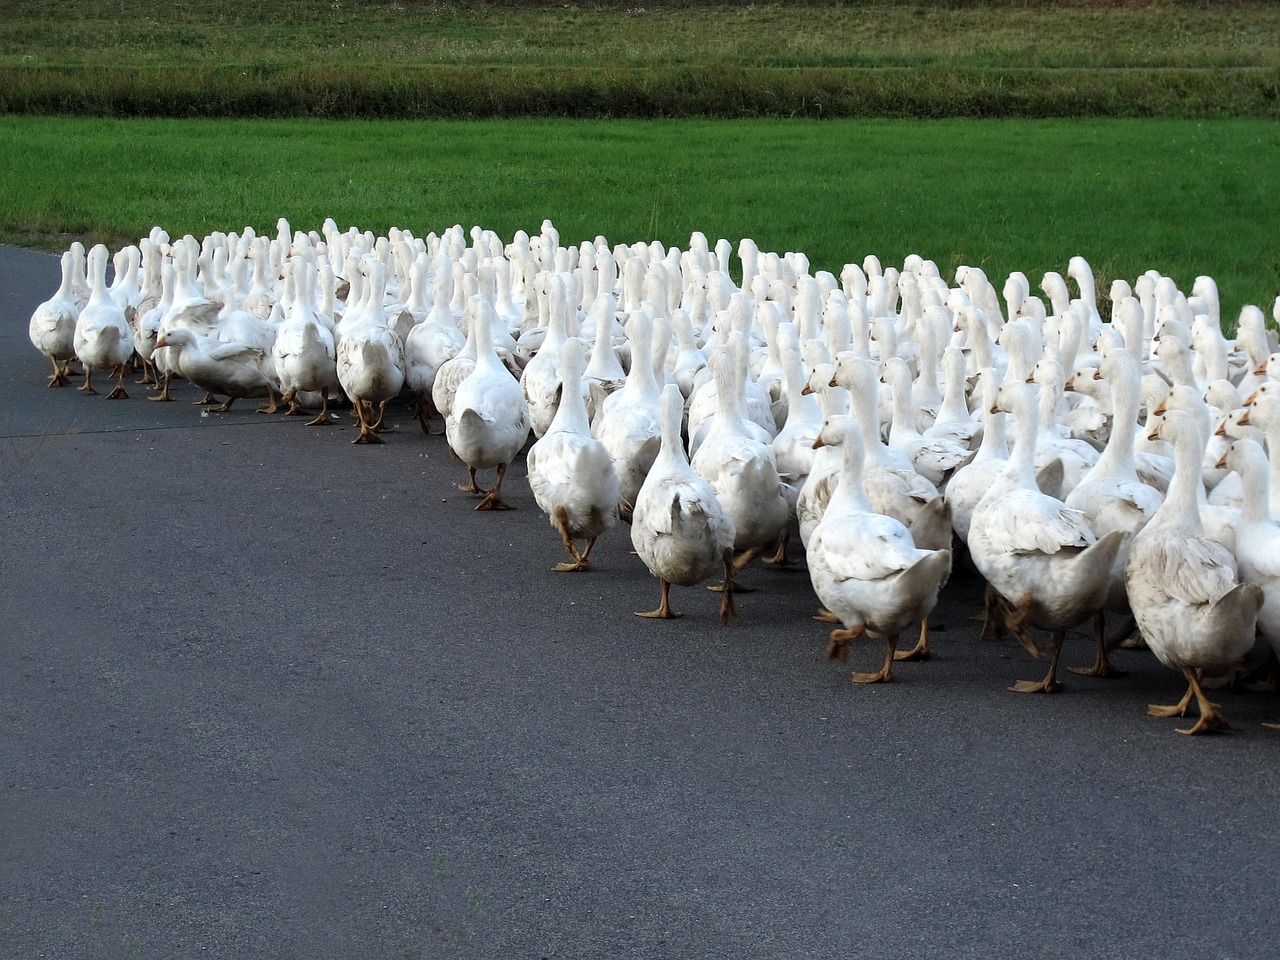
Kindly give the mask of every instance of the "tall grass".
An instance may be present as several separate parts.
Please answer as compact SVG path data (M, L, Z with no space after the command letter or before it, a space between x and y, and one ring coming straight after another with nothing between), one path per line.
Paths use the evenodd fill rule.
M1098 4L917 2L713 3L691 5L633 0L584 4L357 2L353 0L221 0L217 3L171 0L156 12L117 0L10 0L0 24L0 112L77 113L106 116L282 116L439 118L499 116L650 117L701 116L1276 116L1280 110L1280 5L1254 2Z
M322 65L301 67L208 68L0 67L0 112L105 116L386 118L591 117L665 118L684 117L1026 117L1280 117L1280 70L1129 70L1122 71L803 68L793 69L682 67L534 68L449 66L382 69Z
M1273 236L1280 209L1280 127L1259 120L1029 121L491 121L476 122L117 120L0 116L0 163L9 174L0 187L0 238L57 249L74 237L120 244L141 237L157 222L176 235L253 227L271 231L280 215L300 229L317 229L325 217L382 233L397 225L422 235L457 223L490 227L506 237L552 218L567 243L603 235L613 243L655 240L684 247L695 229L715 238L753 237L767 250L805 252L815 268L833 271L872 252L893 263L912 251L935 260L946 274L962 263L980 265L994 278L1021 269L1036 283L1046 270L1064 270L1071 255L1084 254L1104 282L1155 268L1188 289L1199 273L1217 278L1228 322L1245 302L1269 308L1280 288L1280 250Z

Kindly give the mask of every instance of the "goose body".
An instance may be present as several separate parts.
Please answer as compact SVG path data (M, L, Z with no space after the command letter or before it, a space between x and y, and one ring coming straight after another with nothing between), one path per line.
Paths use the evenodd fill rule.
M476 329L477 351L475 367L457 389L446 423L446 435L450 448L468 467L469 483L459 488L464 492L485 493L476 510L502 510L511 508L501 499L501 487L508 466L524 445L530 432L529 411L519 383L499 358L493 344L491 329L494 318L493 305L478 296L473 296L467 305ZM497 468L496 484L489 492L481 491L476 482L476 471Z
M61 255L61 285L50 298L37 306L29 320L29 338L36 349L49 358L53 366L53 374L49 379L49 387L60 387L69 384L67 367L75 355L74 337L80 310L75 301L72 290L72 281L74 269L74 255L68 250Z
M132 328L123 310L110 295L105 282L105 272L108 253L106 246L94 245L88 256L91 291L90 298L77 317L73 333L73 347L85 369L85 381L80 389L87 393L94 393L91 384L91 375L94 370L116 371L117 375L116 387L107 395L107 399L128 398L123 386L124 368L133 355L133 335Z
M1005 471L974 509L968 539L971 558L988 583L1015 611L1011 625L1029 651L1040 653L1023 628L1032 625L1051 632L1051 661L1044 680L1019 682L1012 689L1018 692L1053 692L1060 688L1056 678L1057 663L1066 631L1101 610L1109 588L1111 564L1128 534L1117 531L1097 539L1080 512L1066 507L1061 501L1042 492L1037 485L1034 463L1037 423L1032 387L1015 379L1000 386L996 406L1014 416L1016 442Z
M586 364L583 343L575 337L565 340L561 348L560 368L564 384L556 413L544 434L531 447L527 456L528 480L536 502L560 535L571 560L552 567L557 572L574 572L588 569L588 557L597 538L613 525L618 516L619 488L612 461L602 444L591 436L586 407L580 388ZM575 542L580 539L587 541L580 551Z
M210 394L227 396L227 400L214 410L221 412L229 410L236 399L247 397L265 397L272 388L272 383L263 372L264 354L259 348L240 343L227 343L214 338L200 335L181 327L163 335L156 347L169 349L173 363L181 374L194 385Z
M661 584L660 607L639 616L664 619L679 616L669 605L670 585L694 586L723 569L726 580L720 607L720 622L727 623L735 617L732 586L733 546L736 534L732 519L723 510L710 484L693 471L685 453L681 433L683 397L677 384L665 385L660 399L661 447L637 494L632 512L631 541L638 555Z
M741 399L732 368L734 360L727 347L715 347L708 358L716 385L717 411L704 441L692 458L692 469L709 482L721 504L733 521L736 533L735 546L741 550L757 550L778 540L787 523L788 505L772 448L749 433L743 422Z
M1222 543L1205 535L1197 504L1196 490L1200 487L1200 464L1204 443L1201 425L1188 412L1168 410L1157 428L1163 439L1173 441L1177 466L1164 504L1134 539L1125 568L1125 580L1131 606L1146 643L1162 664L1183 673L1189 683L1187 694L1173 707L1149 707L1154 716L1184 715L1194 695L1200 708L1200 720L1182 733L1198 733L1228 729L1226 722L1203 694L1199 680L1204 668L1228 665L1244 656L1253 646L1258 611L1263 601L1263 591L1254 584L1239 581L1235 557Z
M592 428L592 435L601 442L613 461L619 484L619 490L624 516L633 504L660 448L662 427L659 409L659 387L653 372L651 334L652 328L648 316L641 310L630 315L627 324L627 335L631 344L632 364L622 388L604 398Z
M304 393L320 393L325 406L310 425L327 425L331 423L327 410L329 396L341 389L337 374L336 347L332 333L316 313L314 298L314 269L304 262L297 270L296 296L288 316L278 328L272 346L272 354L283 397L288 402L290 415L304 412L297 398Z
M906 527L898 521L873 511L862 487L863 442L856 421L849 417L828 417L816 444L839 446L843 453L840 480L827 508L810 537L807 553L811 582L820 600L844 625L831 633L828 656L843 659L847 643L868 631L882 636L888 647L881 671L871 674L853 673L856 682L889 682L900 632L926 619L936 602L939 590L950 573L951 551L918 549Z
M1244 488L1241 522L1236 538L1235 552L1240 580L1255 585L1261 590L1264 602L1257 615L1257 629L1276 655L1280 658L1280 524L1270 511L1271 464L1261 446L1253 440L1240 440L1235 443L1227 455L1228 466L1242 477Z

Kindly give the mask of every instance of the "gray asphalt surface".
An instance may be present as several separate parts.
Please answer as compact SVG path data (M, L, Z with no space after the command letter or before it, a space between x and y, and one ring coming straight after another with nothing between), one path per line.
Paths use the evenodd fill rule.
M352 427L323 430L251 410L204 415L185 384L174 404L147 403L143 386L122 402L45 388L46 364L26 340L29 313L57 287L57 259L44 254L0 248L0 958L852 957L1275 957L1279 735L1259 722L1280 719L1280 697L1221 692L1233 733L1185 739L1144 705L1177 700L1184 683L1144 652L1117 652L1128 677L1106 682L1067 675L1059 696L1013 695L1005 687L1043 672L1016 644L977 639L978 583L958 572L938 609L935 660L898 666L893 684L855 688L847 673L879 663L878 644L855 645L851 664L829 663L806 574L750 567L738 626L718 625L715 596L698 589L673 589L683 620L653 623L631 615L656 605L658 589L618 528L600 541L589 574L551 574L562 548L530 496L521 463L508 476L513 513L477 514L454 486L466 473L399 408L385 447L352 447ZM1068 641L1066 663L1087 663L1092 655L1082 633Z

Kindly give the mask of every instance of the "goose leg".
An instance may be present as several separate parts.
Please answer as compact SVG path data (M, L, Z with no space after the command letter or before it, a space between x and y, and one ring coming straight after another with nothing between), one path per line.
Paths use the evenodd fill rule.
M636 616L644 618L661 619L671 619L678 618L683 615L673 610L669 603L669 581L660 578L661 592L660 605L655 610L646 612L635 612Z
M371 429L378 432L384 431L383 423L385 415L386 401L384 400L379 402L378 412L378 416L376 420L372 425Z
M555 525L562 538L563 545L572 558L572 562L562 562L555 565L551 568L553 572L581 572L589 569L585 553L579 552L568 532L568 515L566 509L562 506L557 506L554 511Z
M488 493L478 485L475 468L469 466L468 471L469 479L467 484L457 486L460 492L474 494L483 494Z
M755 588L748 587L736 578L734 571L740 568L739 562L742 558L732 559L732 550L730 550L731 561L726 569L726 578L724 583L709 586L705 589L714 592L722 592L728 589L740 593L749 593L754 592Z
M419 398L417 402L416 414L424 432L428 435L442 435L444 431L433 431L430 425L433 414L436 413L433 402L429 396Z
M141 363L143 376L136 383L142 385L151 385L157 383L153 373L153 366L149 360L137 356Z
M1006 618L1008 607L1007 602L989 582L984 589L984 610L980 617L976 618L981 620L983 625L979 639L993 641L1000 640L1007 633Z
M746 567L761 551L759 547L753 547L743 551L733 561L733 569L740 570Z
M880 670L874 673L867 673L855 672L850 675L853 682L862 684L891 682L892 667L894 662L898 636L890 636L885 638L886 642L886 654L884 662Z
M1050 637L1051 651L1049 667L1044 678L1039 681L1017 681L1009 690L1022 693L1054 693L1062 688L1056 677L1056 672L1061 651L1065 636L1065 631L1053 631Z
M86 365L84 372L84 382L78 390L89 395L96 395L98 392L91 387L91 369Z
M724 561L726 578L723 591L719 613L720 621L724 626L738 619L733 596L737 588L732 576L733 560L733 548L727 548L724 553Z
M123 399L127 399L128 395L124 387L124 379L126 371L126 365L122 364L117 368L116 375L116 384L112 391L104 398L108 400Z
M864 635L866 628L862 625L849 628L838 628L830 632L826 655L827 659L844 661L848 659L848 644Z
M217 404L217 399L211 391L206 391L202 397L192 403L195 405L209 406Z
M839 618L833 613L824 607L821 607L817 614L813 615L812 619L818 622L825 623L840 623Z
M48 386L52 388L66 386L70 381L63 368L51 353L49 356L53 366L54 374L48 381Z
M1201 717L1193 727L1184 729L1180 728L1176 731L1189 736L1203 733L1218 733L1230 730L1230 726L1214 704L1209 701L1201 688L1200 681L1201 670L1183 666L1183 672L1190 684L1191 690L1196 699Z
M273 414L277 412L279 408L274 391L268 385L267 389L268 403L263 407L258 408L255 412L263 414Z
M488 511L509 510L513 509L510 505L505 503L501 498L501 487L508 465L504 463L498 466L495 486L482 500L476 507L476 511Z
M322 397L323 403L321 413L314 419L307 422L306 426L319 425L331 425L335 422L330 418L328 411L329 395L329 389L326 387L322 389Z
M236 397L229 395L226 401L218 405L211 408L212 412L216 412L220 413L225 412L229 412Z
M1116 678L1124 676L1128 673L1117 669L1110 662L1108 654L1107 636L1105 632L1105 611L1099 610L1095 615L1093 620L1095 647L1095 661L1090 667L1069 667L1070 672L1080 675L1104 678Z
M165 373L164 376L162 388L160 393L155 395L149 396L147 400L158 402L172 402L173 398L170 395L170 387L171 373Z
M1148 716L1163 717L1180 717L1185 716L1193 695L1192 688L1189 684L1185 693L1177 703L1172 705L1165 705L1149 704L1147 710Z
M771 556L762 560L766 564L781 568L785 568L790 565L792 561L788 558L787 553L790 537L790 531L785 529L779 538L776 552Z
M372 406L366 401L356 400L355 406L359 428L359 435L351 442L361 444L385 444L384 440L373 431L369 423L366 411L366 405Z
M1042 659L1044 654L1030 633L1026 625L1034 603L1032 595L1028 593L1022 597L1017 606L1010 609L1002 596L1000 599L1005 608L1002 614L1003 625L1034 658ZM1059 649L1061 643L1059 638Z
M930 659L931 655L929 644L928 618L922 619L918 642L911 650L896 652L893 658L898 661L918 661Z
M284 415L289 416L297 416L308 415L310 412L297 402L297 393L296 389L292 389L281 395L281 402L288 405Z

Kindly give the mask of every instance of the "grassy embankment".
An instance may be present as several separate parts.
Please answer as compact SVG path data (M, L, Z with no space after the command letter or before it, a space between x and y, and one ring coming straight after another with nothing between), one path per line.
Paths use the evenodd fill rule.
M454 224L481 224L509 237L517 228L536 232L543 217L551 217L568 243L603 235L613 243L653 239L684 247L694 229L715 238L753 236L766 250L803 250L817 269L835 270L872 252L893 263L913 251L936 260L943 272L968 262L999 278L1019 268L1036 282L1046 269L1064 270L1069 256L1082 253L1104 280L1157 268L1187 289L1201 272L1218 279L1229 324L1246 301L1269 307L1280 287L1280 259L1273 228L1280 219L1280 128L1261 120L1039 121L598 121L536 120L513 122L118 120L0 116L0 166L11 172L0 194L0 237L56 249L74 236L121 245L159 223L175 235L253 227L273 231L276 216L286 216L296 229L317 229L325 216L380 233L399 225L422 235Z
M175 0L153 10L118 0L12 0L0 25L0 112L72 113L123 116L285 116L441 118L516 116L810 116L1280 116L1280 5L1256 2L956 2L675 3L664 0L603 0L594 4L359 2L355 0L221 0L214 4Z

